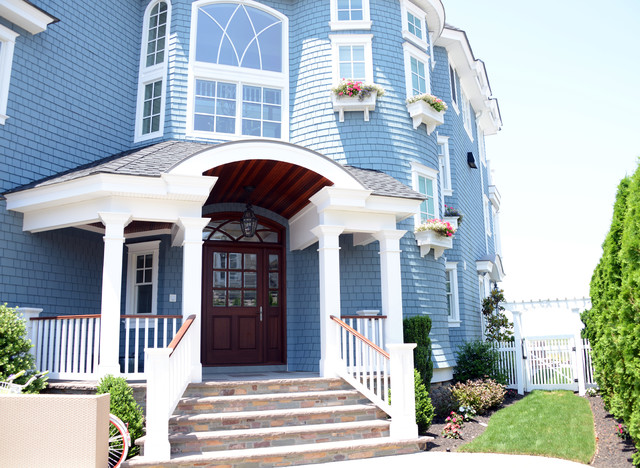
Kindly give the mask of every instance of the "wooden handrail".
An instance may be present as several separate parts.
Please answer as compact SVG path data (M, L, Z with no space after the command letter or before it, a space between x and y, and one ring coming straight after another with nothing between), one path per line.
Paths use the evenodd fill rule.
M47 320L66 320L86 318L100 318L102 314L86 314L82 315L61 315L57 316L35 317L30 318L30 320L38 321ZM121 315L120 319L133 318L146 319L144 318L155 319L179 319L183 317L180 315L157 315Z
M388 317L385 315L343 315L339 318L344 319L385 319Z
M348 325L339 318L335 316L331 315L330 318L340 326L361 340L370 347L372 348L385 357L385 358L390 359L390 355L385 351Z
M190 315L185 321L172 340L169 345L168 348L172 350L170 355L173 353L188 330L194 321L195 321L196 317L195 315Z

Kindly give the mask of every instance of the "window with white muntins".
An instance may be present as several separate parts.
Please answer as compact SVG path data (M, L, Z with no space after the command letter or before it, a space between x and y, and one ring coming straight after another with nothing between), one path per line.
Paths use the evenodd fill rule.
M188 95L188 134L198 137L232 139L258 137L288 140L288 19L275 10L254 2L196 1L192 7L192 27Z
M127 245L128 252L127 287L127 297L126 308L127 314L135 314L148 315L157 314L158 269L159 251L160 240L152 241Z
M458 98L457 83L458 79L456 71L452 65L449 65L449 75L450 83L451 101L453 106L456 113L459 113L458 104Z
M169 33L171 6L169 2L163 1L150 2L145 11L140 60L137 110L135 136L135 141L141 141L162 136L164 127L164 114L166 87L167 57L167 49Z
M465 93L461 88L460 92L461 96L461 104L463 119L463 125L471 141L473 141L472 123L472 119L471 115L472 109L470 102Z
M0 26L0 125L3 125L8 117L7 114L7 107L10 81L15 42L19 34L1 25Z
M429 56L426 52L407 42L403 43L404 56L405 74L407 94L407 98L417 95L426 93L430 93L429 60Z
M450 327L460 327L459 306L458 288L457 269L457 262L446 262L445 267L445 281L448 316L448 322Z
M437 181L438 179L438 171L416 162L412 162L412 168L413 188L427 198L420 204L420 212L415 221L416 226L424 222L429 219L439 218L438 187Z
M333 82L337 84L343 79L351 79L356 81L373 82L372 45L371 47L372 35L366 34L348 35L339 34L341 35L330 35L332 49L333 71Z
M403 38L407 41L409 41L424 50L429 50L429 45L428 40L429 36L429 32L427 28L427 16L425 12L413 3L408 0L401 0L402 30Z
M331 30L367 30L371 28L371 24L369 8L369 0L330 0L331 17L330 26Z

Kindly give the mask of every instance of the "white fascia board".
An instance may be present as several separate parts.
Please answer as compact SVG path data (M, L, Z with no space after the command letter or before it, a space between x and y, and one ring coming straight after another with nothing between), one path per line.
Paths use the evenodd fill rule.
M448 382L453 380L453 367L447 367L445 368L434 368L432 378L430 383Z
M443 31L445 23L445 10L441 0L409 0L414 4L424 11L427 17L427 24L428 30L434 34L434 39L440 36Z
M311 231L312 229L320 224L318 212L316 206L312 204L309 204L295 215L289 219L289 247L291 251L304 249L314 244L317 240L316 236Z
M46 30L47 26L55 21L56 19L30 4L22 0L2 0L0 3L0 17L3 17L22 28L26 30L32 34L36 34Z
M329 186L325 187L309 198L312 204L316 206L319 213L327 209L335 209L359 211L365 208L367 199L371 194L372 190L356 189L347 189Z
M401 221L410 217L418 214L422 200L418 199L414 199L394 197L388 197L373 195L368 200L367 205L367 209L372 212L393 214L397 222Z
M60 206L50 207L24 212L23 230L30 232L40 232L69 227L78 227L82 225L101 222L97 212L119 212L130 213L135 220L158 222L175 222L181 217L201 217L201 203L158 199L149 199L112 196L99 199L93 199Z
M325 225L345 227L343 233L353 233L358 232L373 233L385 230L393 230L397 229L395 215L392 213L374 213L367 211L359 211L359 212L339 210L327 210L320 214L320 224Z
M146 177L110 174L95 174L89 176L65 182L28 189L18 192L6 194L7 204L7 209L23 213L96 199L115 196L135 198L143 198L197 202L204 203L208 197L209 193L217 178L204 176L194 177Z

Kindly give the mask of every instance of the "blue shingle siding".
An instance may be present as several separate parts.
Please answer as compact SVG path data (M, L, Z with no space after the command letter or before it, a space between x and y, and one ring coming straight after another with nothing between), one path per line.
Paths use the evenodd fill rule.
M429 68L431 92L449 104L444 123L428 136L423 123L415 130L405 104L406 87L400 3L396 0L370 0L371 30L330 31L330 2L313 0L272 0L261 2L289 17L289 87L290 141L347 165L382 171L408 186L412 184L411 162L416 162L438 170L437 134L448 136L453 194L443 200L465 215L451 249L436 261L431 253L421 258L413 233L413 217L398 223L398 228L408 231L401 241L402 304L405 317L423 314L431 316L435 366L442 369L454 365L454 352L461 342L480 337L480 302L475 260L495 252L493 236L486 246L482 194L488 194L488 173L480 161L474 115L472 140L463 127L462 117L451 104L447 50L434 46L435 69ZM163 140L193 140L186 135L192 0L172 0L171 32L168 42L164 133L161 138L134 143L134 135L143 13L150 1L82 2L78 0L32 0L35 4L61 20L34 36L0 19L0 23L20 32L15 49L7 114L11 117L0 128L0 192L118 153ZM22 232L22 216L6 211L4 202L0 203L0 301L11 305L41 307L51 314L100 312L103 243L101 234L70 228L34 234ZM317 371L320 358L318 254L316 243L301 251L287 251L287 362L290 370ZM373 80L387 91L378 101L368 123L363 121L363 112L346 112L342 123L332 108L330 89L333 83L330 35L372 34ZM354 246L352 235L340 236L341 306L344 315L363 309L381 309L381 289L379 245ZM158 313L180 314L182 299L182 248L172 247L170 235L129 239L127 243L160 238L158 289ZM445 287L445 261L457 262L461 327L449 328ZM473 152L479 169L467 166L467 152ZM122 271L126 273L127 253L124 249ZM123 274L123 311L127 276ZM169 294L177 294L176 302L169 302ZM287 220L271 216L286 227Z

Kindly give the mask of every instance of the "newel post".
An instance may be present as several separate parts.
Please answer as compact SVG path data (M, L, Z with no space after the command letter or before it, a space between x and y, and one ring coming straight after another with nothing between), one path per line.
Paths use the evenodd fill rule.
M22 307L18 307L18 314L21 314L25 322L26 332L27 338L31 341L31 345L30 352L34 357L36 357L37 333L37 326L32 319L33 318L39 317L43 310L44 309L38 308Z
M165 375L169 367L169 359L172 349L166 348L146 348L145 372L147 380L146 403L146 436L144 446L144 455L155 460L170 460L169 424L170 389Z
M414 343L388 344L388 351L390 355L391 403L391 416L390 437L397 439L410 439L418 437L418 428L416 423L415 410L415 390L414 375L413 350L416 346L415 342Z
M576 370L578 382L578 392L580 396L584 396L586 391L585 378L584 351L583 342L579 332L574 336L574 340L576 352Z

